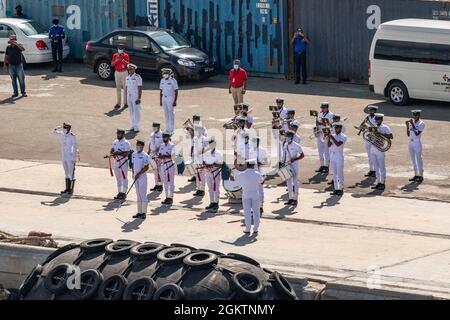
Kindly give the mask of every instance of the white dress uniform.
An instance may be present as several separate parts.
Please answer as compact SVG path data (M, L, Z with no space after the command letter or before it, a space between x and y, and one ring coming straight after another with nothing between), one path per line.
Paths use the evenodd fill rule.
M262 148L263 147L258 147L256 153L256 157L258 164L262 164L260 165L258 165L258 170L262 175L262 166L267 165L268 163L268 157L266 149ZM259 188L261 204L261 207L263 207L265 199L264 194L264 185L262 184L260 184Z
M288 116L288 109L286 107L282 107L282 109L280 111L280 118L284 120L286 120Z
M294 142L288 144L286 141L283 145L283 152L282 163L291 164L293 168L294 172L294 177L287 181L289 193L289 199L298 201L299 193L299 178L298 174L299 170L299 160L293 161L293 159L300 157L303 151L300 145Z
M242 190L243 194L242 199L245 220L246 232L250 232L253 218L254 232L258 232L260 224L260 212L261 204L260 185L262 184L263 180L262 176L258 169L249 169L245 171L237 174L235 178L238 183L242 186Z
M160 167L160 175L164 184L165 193L167 199L173 199L174 192L175 188L174 182L176 165L176 146L171 142L161 144L159 152L160 156L166 157L164 159L160 159L161 162Z
M420 120L418 122L414 122L415 130L410 124L409 135L409 151L411 159L415 173L415 176L423 177L424 167L423 163L422 150L422 143L421 139L425 129L425 125L424 121Z
M65 173L66 179L74 180L75 164L76 164L78 148L77 143L76 136L72 132L66 133L64 131L55 129L53 132L53 135L58 136L60 140L61 146L62 158L62 162Z
M372 144L367 141L365 141L365 148L368 156L369 166L369 171L375 171L374 161L372 155L371 148L372 150ZM376 118L375 115L373 116L368 116L367 121L368 119L368 125L371 126L377 126Z
M386 174L385 153L380 151L376 148L372 146L371 151L372 158L374 162L374 166L376 174L376 177L379 183L384 184L385 184L386 178ZM382 134L388 135L392 133L391 129L387 126L387 125L383 124L382 125L378 127L378 132Z
M129 160L128 156L122 157L124 156L118 156L114 158L115 165L114 166L114 171L117 183L118 193L127 193L128 187L128 176ZM111 147L114 152L131 152L131 146L129 142L124 138L120 140L116 139Z
M203 161L204 153L205 149L209 146L209 142L205 136L199 136L201 137L195 136L192 142L193 144L193 150L192 159L194 164L203 167ZM196 172L196 186L198 191L204 191L206 182L205 175L205 169L197 169Z
M205 174L207 184L211 203L219 203L220 191L221 178L222 168L212 167L207 167L215 164L220 165L224 164L223 163L223 155L215 150L214 152L210 151L206 152L203 157L203 160L206 165Z
M131 128L135 131L140 131L141 114L141 110L137 107L136 102L139 98L139 87L142 87L143 83L141 76L135 73L131 75L128 75L126 79L127 99L130 114L131 122Z
M174 123L175 119L174 110L175 92L179 89L177 81L174 78L170 77L167 79L162 78L160 85L160 89L162 92L162 100L163 108L165 115L165 126L166 131L170 132L174 132Z
M328 145L328 141L325 138L322 130L325 128L322 124L318 126L319 134L318 132L317 142L318 150L321 166L329 167L330 157ZM332 112L320 112L318 116L318 118L320 122L324 119L328 119L331 125L333 123L333 119L334 115Z
M331 168L333 175L334 186L335 190L344 190L344 150L347 139L346 135L342 133L338 134L331 135L338 141L344 143L340 146L338 146L331 140L332 145L329 147L330 153L330 160Z
M147 193L148 184L147 177L147 172L143 173L136 181L135 186L137 197L137 205L138 213L147 213L148 202ZM144 152L134 152L132 156L133 170L133 174L135 175L141 171L145 166L150 165L150 158L148 154Z
M249 135L249 139L251 139L251 131L247 128L246 127L243 129L240 128L236 130L234 135L233 137L234 147L234 151L237 152L238 152L238 150L239 146L245 144L245 136Z
M151 166L154 174L154 178L155 186L161 186L162 184L162 179L160 175L160 162L157 158L159 151L160 147L163 143L163 139L161 131L157 131L159 132L154 132L150 135L149 144L151 155L150 153L151 161Z

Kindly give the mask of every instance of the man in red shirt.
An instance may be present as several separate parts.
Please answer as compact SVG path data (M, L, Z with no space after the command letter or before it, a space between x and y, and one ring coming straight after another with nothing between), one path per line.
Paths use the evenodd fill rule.
M118 52L113 54L111 66L115 69L115 79L117 95L117 101L115 109L121 109L121 103L122 99L121 95L123 90L124 99L123 97L124 104L124 108L128 108L127 99L127 94L126 89L125 80L128 75L127 67L130 62L130 59L128 54L124 52L124 47L119 45Z
M230 72L229 79L229 94L232 94L234 100L234 104L237 105L244 103L244 96L246 92L247 80L248 80L247 73L245 69L241 68L241 64L239 60L235 60L233 68Z

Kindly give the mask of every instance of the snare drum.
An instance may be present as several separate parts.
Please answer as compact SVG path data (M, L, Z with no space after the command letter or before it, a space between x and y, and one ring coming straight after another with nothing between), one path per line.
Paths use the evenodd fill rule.
M242 186L238 184L238 182L230 180L225 180L227 181L223 181L223 186L228 195L230 199L237 200L241 200L242 198L243 193L242 192Z
M276 169L268 173L266 176L265 184L272 186L277 186L282 184L295 176L295 172L293 166L291 165L287 165L279 169Z

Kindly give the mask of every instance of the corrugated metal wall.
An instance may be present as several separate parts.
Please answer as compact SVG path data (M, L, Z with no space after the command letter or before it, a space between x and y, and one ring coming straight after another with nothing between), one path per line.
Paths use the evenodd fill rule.
M208 1L186 0L160 0L159 7L160 27L170 28L185 35L194 45L203 49L218 60L222 68L230 68L234 59L239 58L244 66L251 72L261 74L284 74L286 70L285 57L286 40L285 15L285 0L212 0Z
M124 5L125 0L7 0L7 15L11 16L14 12L15 5L21 4L23 7L23 12L28 15L31 19L35 20L46 26L50 27L53 18L59 18L62 25L66 27L66 32L69 38L69 44L71 48L71 56L78 59L83 57L85 45L87 41L98 38L115 29L126 25L126 8Z
M368 60L371 43L378 23L403 18L450 18L450 3L435 1L393 0L294 0L294 26L302 26L309 37L311 41L308 58L309 76L337 80L348 80L365 81L368 77Z

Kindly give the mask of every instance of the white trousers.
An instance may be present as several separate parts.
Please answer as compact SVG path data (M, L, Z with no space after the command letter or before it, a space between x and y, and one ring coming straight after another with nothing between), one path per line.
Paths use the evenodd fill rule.
M174 97L163 97L162 101L163 105L163 108L165 116L165 125L166 131L170 132L174 132L174 125L175 119L174 108L173 103L174 105Z
M242 202L243 204L245 222L246 232L250 232L252 223L252 217L253 219L253 228L255 233L259 230L260 222L260 213L261 203L259 198L243 198Z
M335 154L331 153L330 156L330 160L331 168L333 175L334 186L335 190L343 190L344 188L344 155L342 154Z
M409 141L409 151L416 177L417 176L423 177L424 167L423 163L422 150L422 144L420 140Z
M62 162L65 174L65 178L67 179L74 180L74 175L75 161L73 160L63 160Z
M380 183L385 184L387 172L386 174L385 155L385 153L381 152L375 148L372 148L372 158L374 162L374 166L376 174L377 181Z
M128 95L128 103L130 115L131 125L131 129L138 131L140 130L141 115L141 111L139 110L138 109L136 105L136 101L138 98L131 95Z
M321 166L329 166L330 159L330 155L329 151L328 142L325 141L325 142L319 137L318 139L317 137L317 142L318 150Z
M128 164L129 164L127 160L123 159L124 160L118 161L116 162L114 168L114 172L116 179L118 191L120 193L126 193L128 190Z
M373 158L371 148L372 150L372 144L368 143L370 142L365 141L365 148L368 156L369 170L371 171L375 171L374 161Z
M127 75L128 77L128 72L126 71L116 71L115 74L115 79L117 98L117 105L121 106L122 98L122 91L123 93L123 99L124 105L127 104L127 98L126 79Z
M205 170L196 170L196 184L197 190L201 191L205 191L205 190L206 179Z
M262 184L260 184L259 189L260 198L261 202L261 209L264 205L265 198L264 191L264 185ZM261 168L258 169L260 173L262 173Z
M289 194L289 199L298 201L299 193L299 181L298 172L299 170L298 165L298 161L292 163L292 165L295 173L294 177L288 180L287 182Z
M137 198L137 205L138 213L147 213L148 202L147 193L147 174L144 174L136 181L135 186Z
M165 191L166 197L167 198L173 199L173 196L175 188L174 182L175 174L175 168L176 166L173 161L162 160L162 163L160 167L160 175L163 182Z
M154 179L155 186L161 186L162 184L162 179L160 174L161 170L160 162L155 160L151 160L151 166L153 171Z
M208 189L211 203L219 203L220 194L220 190L221 176L220 169L216 169L212 170L205 170L205 174L206 182L208 186Z

